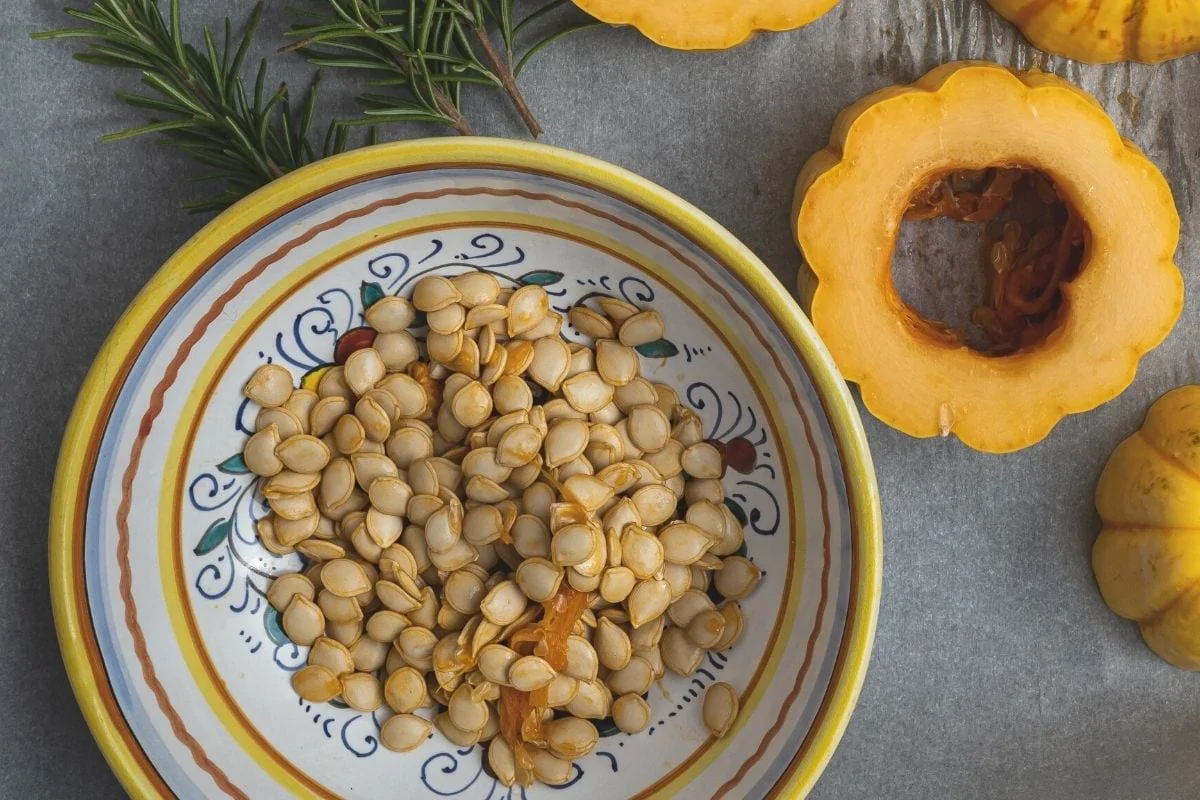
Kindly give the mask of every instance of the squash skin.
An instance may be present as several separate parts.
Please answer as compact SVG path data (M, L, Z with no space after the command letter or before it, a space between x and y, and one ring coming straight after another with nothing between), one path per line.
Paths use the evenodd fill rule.
M1183 281L1173 259L1179 236L1179 219L1168 184L1156 167L1120 135L1096 99L1055 76L1036 72L1019 75L987 62L953 62L933 70L911 86L890 86L857 101L836 117L829 145L806 162L798 179L793 206L793 228L810 274L799 281L812 321L847 379L859 384L864 404L883 422L916 437L956 434L966 445L989 453L1013 452L1042 440L1064 415L1090 410L1116 396L1132 382L1139 358L1164 340L1182 311ZM897 295L891 279L892 254L908 199L932 176L943 172L1008 164L1026 166L1048 174L1091 230L1080 275L1063 287L1063 312L1057 329L1037 348L991 358L968 347L939 341Z
M1079 2L1075 0L987 0L995 10L1019 28L1034 45L1043 50L1088 63L1109 63L1121 61L1136 61L1153 64L1200 51L1200 4L1186 0L1099 0L1095 2Z
M573 0L574 4L592 16L609 24L634 26L646 37L664 47L685 50L721 50L736 47L749 39L758 31L782 31L803 27L825 14L837 4L838 0Z
M1117 615L1137 621L1147 645L1167 662L1184 669L1200 670L1200 504L1200 386L1184 386L1163 396L1151 408L1141 429L1118 446L1100 476L1095 501L1103 526L1093 547L1092 562L1102 598Z

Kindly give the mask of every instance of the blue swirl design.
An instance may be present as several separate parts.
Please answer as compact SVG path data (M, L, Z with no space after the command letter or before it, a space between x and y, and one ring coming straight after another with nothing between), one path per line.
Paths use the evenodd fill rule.
M223 518L229 521L229 535L210 551L198 556L190 548L199 535L189 532L188 559L196 559L194 587L200 598L225 602L228 612L256 622L237 631L239 643L255 658L264 658L287 674L304 667L308 650L287 640L279 626L279 615L265 602L266 590L274 576L301 568L306 561L297 555L276 556L258 542L254 524L269 512L254 474L224 474L213 465L195 475L187 486L187 503L206 518L201 531ZM360 264L364 280L378 282L387 293L402 294L427 274L456 274L469 267L495 276L504 286L521 286L519 277L529 273L527 249L509 240L509 232L484 232L473 236L464 244L433 236L404 249L378 254ZM304 372L331 362L338 338L364 319L360 294L331 287L316 294L309 306L269 339L273 346L257 353L263 363L277 362ZM439 749L423 761L419 774L423 786L438 797L469 797L473 800L527 800L524 787L504 787L483 768L484 748ZM769 437L757 411L732 392L721 395L713 386L697 380L683 394L702 419L708 437L746 436L759 449ZM338 743L357 758L369 758L382 751L377 735L388 713L362 714L340 704L312 705L298 698L297 710L313 723L318 735ZM603 293L618 296L633 304L646 305L657 299L654 287L640 276L604 274L574 281L545 287L563 312L584 299ZM761 451L758 465L733 487L748 510L748 529L769 536L780 528L780 506L775 497L776 470ZM710 653L680 701L680 709L716 679L728 660L727 653ZM257 408L244 398L231 415L230 425L242 437L253 433ZM595 759L582 762L597 776L619 772L618 752L596 751ZM585 768L576 762L570 782L553 790L567 789L585 779ZM703 343L683 349L687 360L712 348Z

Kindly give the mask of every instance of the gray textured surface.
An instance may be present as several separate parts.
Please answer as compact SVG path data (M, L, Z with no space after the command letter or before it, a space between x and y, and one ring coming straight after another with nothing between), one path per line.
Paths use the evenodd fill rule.
M1142 646L1133 626L1110 615L1095 591L1087 556L1097 523L1090 498L1106 453L1137 424L1153 397L1196 377L1200 333L1189 304L1184 320L1164 346L1145 359L1134 387L1099 411L1067 420L1041 445L1005 458L974 454L953 441L915 441L865 417L884 501L886 559L878 635L860 706L814 798L1192 798L1200 795L1200 677L1166 667ZM9 4L0 23L0 298L4 318L0 371L6 388L0 411L0 512L5 536L0 571L0 638L9 656L1 673L0 797L115 797L121 794L77 711L57 654L46 584L45 530L56 449L76 391L103 337L146 279L205 220L180 213L178 202L189 195L192 166L146 141L102 146L97 137L131 122L110 92L130 79L68 60L69 45L29 42L29 31L63 23L56 0ZM849 0L807 30L761 38L728 54L680 54L657 49L631 31L594 31L549 51L526 72L523 86L548 131L544 141L601 157L643 174L701 206L740 237L789 283L797 260L786 222L793 180L804 159L823 144L836 111L874 87L915 77L945 59L979 56L1027 67L1034 55L981 1ZM1195 165L1200 163L1200 64L1193 58L1158 67L1086 67L1050 60L1049 67L1097 92L1123 131L1161 165L1171 182L1185 223L1179 258L1192 294L1197 288ZM483 131L518 136L517 121L496 98L476 92L467 107ZM212 20L244 3L190 0L190 18ZM283 16L272 13L264 26L264 40L283 28ZM335 76L326 96L346 94L347 84ZM278 57L278 67L300 77L293 59Z

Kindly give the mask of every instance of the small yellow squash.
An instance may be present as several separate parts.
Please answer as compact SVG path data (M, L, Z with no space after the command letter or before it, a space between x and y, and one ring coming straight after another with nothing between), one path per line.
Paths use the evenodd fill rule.
M1103 525L1093 549L1093 567L1103 599L1116 614L1137 621L1146 644L1164 660L1183 669L1200 670L1200 386L1190 385L1169 392L1152 406L1141 429L1118 446L1103 471L1096 490L1096 506Z
M1044 50L1088 63L1107 63L1121 61L1156 63L1200 51L1200 4L1194 0L1018 0L989 0L990 4L1003 16L1015 24L1033 44Z
M716 50L732 48L744 42L757 31L783 31L805 26L824 14L837 4L837 0L574 0L575 5L603 22L620 25L631 25L657 44L670 48L686 50Z

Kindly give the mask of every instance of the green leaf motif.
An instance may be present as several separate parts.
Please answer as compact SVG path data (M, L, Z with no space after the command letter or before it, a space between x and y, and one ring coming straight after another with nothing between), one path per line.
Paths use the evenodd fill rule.
M193 551L195 555L205 555L211 552L223 544L230 534L232 527L232 521L222 518L211 524L203 535Z
M382 299L385 295L383 288L377 282L367 282L363 281L360 286L360 295L364 310L371 307L375 303Z
M644 343L636 346L635 349L643 356L649 358L666 358L678 355L679 351L675 344L666 339L660 339L655 341Z
M238 453L221 462L217 467L218 470L227 474L248 474L250 471L244 461L243 453Z
M289 640L282 628L280 614L274 607L268 605L264 614L264 626L268 637L274 644L279 645L286 644Z
M563 273L550 270L536 270L524 274L516 279L519 284L526 285L550 286L560 282L564 276Z

